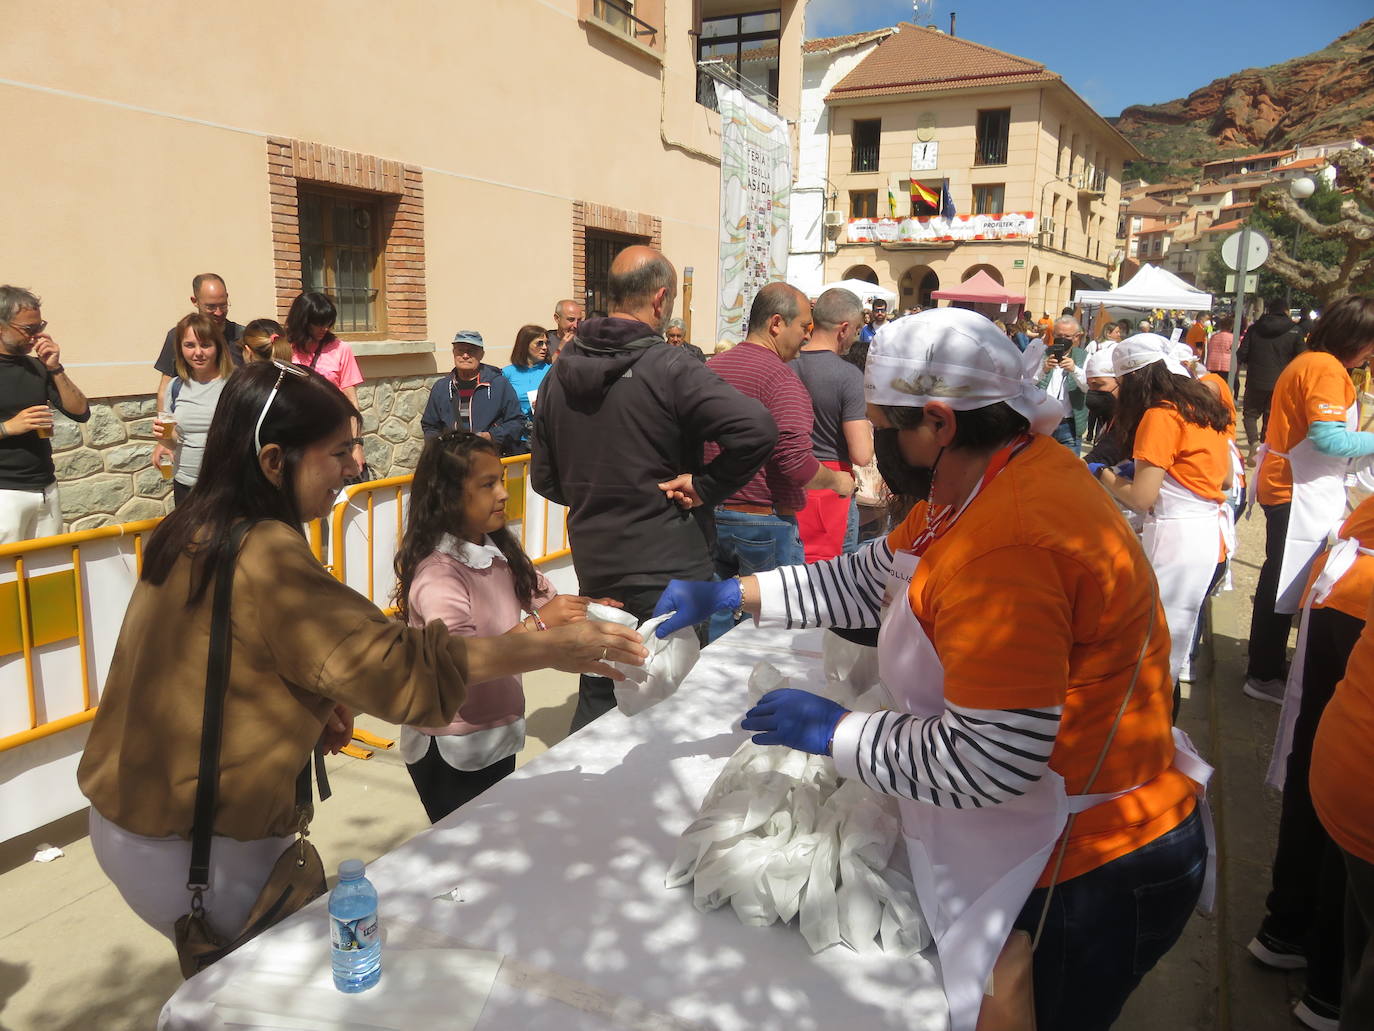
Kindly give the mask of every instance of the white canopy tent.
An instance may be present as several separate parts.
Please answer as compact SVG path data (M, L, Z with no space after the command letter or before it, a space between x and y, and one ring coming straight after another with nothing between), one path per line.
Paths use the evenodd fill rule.
M1074 294L1074 302L1078 304L1147 310L1168 309L1191 312L1211 310L1213 299L1211 294L1198 290L1165 269L1147 263L1128 283L1109 291L1080 290Z
M834 288L843 288L856 294L865 305L870 305L874 298L882 298L890 308L897 302L897 294L892 290L861 280L851 279L827 284L821 288L821 292Z

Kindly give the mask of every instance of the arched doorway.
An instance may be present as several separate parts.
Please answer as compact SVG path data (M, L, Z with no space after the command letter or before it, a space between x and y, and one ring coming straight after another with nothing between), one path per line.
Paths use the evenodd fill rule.
M923 309L936 306L937 302L931 296L933 292L940 289L940 278L933 269L927 269L921 280L917 292L917 302Z
M931 291L938 288L938 275L934 280L935 286L925 286L926 277L935 275L929 266L919 265L907 269L899 279L899 307L903 310L918 306L924 308L933 305L929 295Z
M879 279L877 273L869 266L861 264L852 266L846 270L842 278L845 280L859 280L875 285L879 285Z
M979 272L984 272L991 278L1000 285L1005 285L1002 272L995 266L988 264L975 264L964 271L961 278L961 282L965 282L972 278Z

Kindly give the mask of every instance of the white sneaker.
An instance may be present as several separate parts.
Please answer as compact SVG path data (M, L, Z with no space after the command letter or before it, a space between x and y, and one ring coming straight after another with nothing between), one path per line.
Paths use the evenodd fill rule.
M1253 678L1247 678L1242 689L1243 693L1249 697L1281 705L1283 702L1286 689L1286 682L1278 679L1260 681Z
M1306 1027L1318 1031L1339 1031L1340 1009L1313 998L1310 994L1305 994L1295 1006L1293 1012L1295 1018Z

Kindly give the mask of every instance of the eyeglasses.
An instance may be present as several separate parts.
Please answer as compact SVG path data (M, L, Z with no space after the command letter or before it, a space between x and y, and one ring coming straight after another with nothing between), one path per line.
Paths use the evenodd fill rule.
M43 332L48 324L48 321L41 321L37 323L29 325L18 324L11 321L7 325L31 338Z
M262 449L260 434L263 423L286 376L290 375L298 379L309 379L309 372L304 368L294 364L282 362L274 359L271 364L279 370L279 374L256 422L254 435L255 453L260 453Z
M227 301L222 303L201 303L199 306L208 312L217 312L226 313L229 306Z

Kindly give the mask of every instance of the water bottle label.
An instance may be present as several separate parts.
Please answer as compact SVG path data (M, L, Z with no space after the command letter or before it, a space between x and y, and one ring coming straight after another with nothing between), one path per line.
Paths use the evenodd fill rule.
M377 913L373 912L364 917L354 920L343 920L331 916L331 940L335 951L363 951L380 941L379 932L379 921Z

